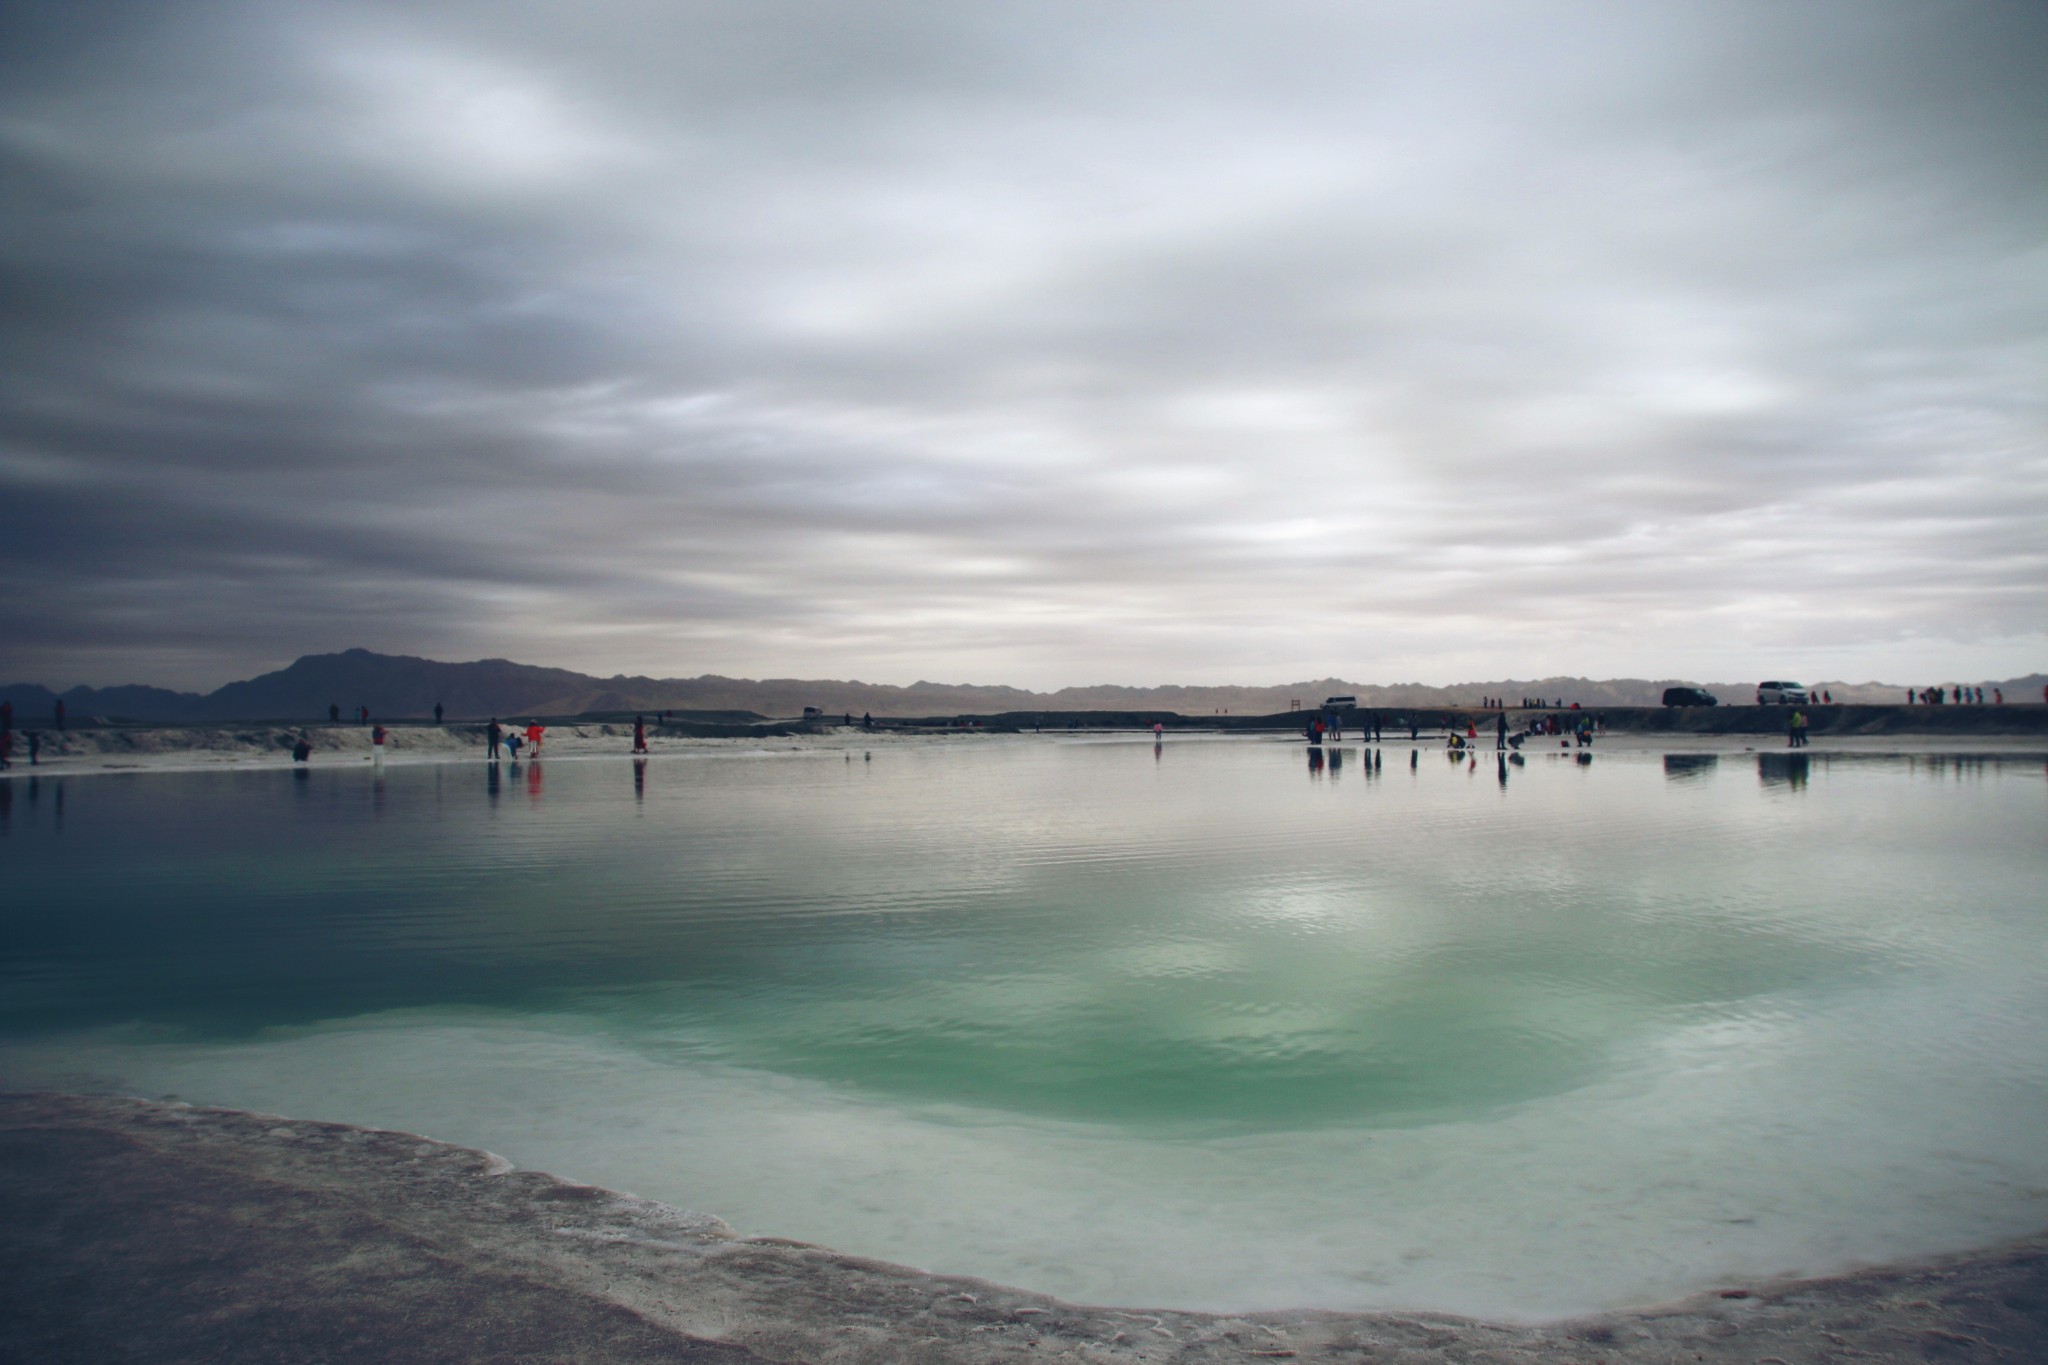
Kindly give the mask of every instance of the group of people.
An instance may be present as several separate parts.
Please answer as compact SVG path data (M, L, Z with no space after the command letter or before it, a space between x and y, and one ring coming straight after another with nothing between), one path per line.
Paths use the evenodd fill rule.
M1982 686L1949 685L1932 687L1908 691L1908 704L1943 705L1952 701L1956 704L1986 704L1986 691ZM1993 686L1991 690L1991 704L2002 705L2004 701L2002 689ZM2048 687L2043 688L2044 703L2048 703Z
M1809 720L1803 710L1795 709L1789 717L1788 730L1788 747L1797 748L1806 747L1809 741Z
M523 749L529 758L538 759L541 755L546 728L537 721L531 721L522 729L504 726L493 716L486 727L487 749L487 761L497 763L501 744L512 762L518 762ZM637 732L639 728L636 723L636 742L645 742Z

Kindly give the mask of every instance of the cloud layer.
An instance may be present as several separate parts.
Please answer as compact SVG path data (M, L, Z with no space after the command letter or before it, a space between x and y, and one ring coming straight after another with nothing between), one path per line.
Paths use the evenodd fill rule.
M494 654L591 670L1069 684L1337 676L1434 681L1515 674L2006 676L2048 655L2048 12L2034 6L1087 4L195 3L9 6L0 20L0 480L5 650L18 677L203 686L346 644L450 658Z

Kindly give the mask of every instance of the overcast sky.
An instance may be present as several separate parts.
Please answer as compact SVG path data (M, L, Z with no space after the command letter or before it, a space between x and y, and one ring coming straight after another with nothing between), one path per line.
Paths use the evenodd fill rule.
M1266 683L1331 674L1386 683L1550 674L1971 680L2048 668L2048 7L2032 2L1370 3L687 3L683 0L7 3L0 10L0 665L6 680L213 686L315 652L358 646L451 659L502 656L593 671L1017 683Z

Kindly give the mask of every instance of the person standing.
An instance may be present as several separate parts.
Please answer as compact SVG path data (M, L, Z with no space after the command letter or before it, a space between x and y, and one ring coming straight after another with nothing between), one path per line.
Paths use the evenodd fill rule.
M60 697L55 700L54 712L55 726L60 733L66 730L66 702Z
M526 746L529 752L529 758L537 760L540 756L545 728L536 721L531 721L525 729Z
M1508 725L1504 709L1497 713L1496 726L1496 745L1497 751L1503 751L1507 748Z
M338 703L331 703L328 709L331 724L339 724L339 708Z
M490 720L486 730L487 742L487 762L494 764L498 761L498 750L503 738L503 731L497 719L494 715Z
M380 723L372 728L373 762L381 767L384 760L387 731Z
M39 765L39 752L41 745L41 737L40 732L27 732L26 740L31 768Z
M632 753L636 755L644 755L648 753L646 740L644 716L636 715L634 726L633 746Z
M433 708L435 723L438 725L442 724L444 711L441 703L437 701Z

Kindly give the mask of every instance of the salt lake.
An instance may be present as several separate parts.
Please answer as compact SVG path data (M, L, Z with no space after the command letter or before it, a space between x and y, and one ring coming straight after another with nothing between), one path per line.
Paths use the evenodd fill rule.
M2048 781L2038 758L1533 751L1525 761L1267 740L1025 737L790 753L710 751L612 758L76 776L0 783L0 1086L136 1093L422 1132L542 1169L720 1215L737 1227L1095 1302L1207 1308L1423 1308L1525 1319L1656 1300L1739 1277L1828 1270L1976 1247L2048 1227Z

